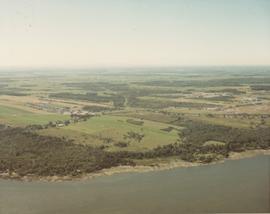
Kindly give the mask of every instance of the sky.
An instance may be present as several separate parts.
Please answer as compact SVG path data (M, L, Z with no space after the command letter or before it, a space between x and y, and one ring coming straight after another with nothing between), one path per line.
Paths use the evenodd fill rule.
M175 66L228 65L270 65L270 0L0 0L0 67L98 67L121 66Z

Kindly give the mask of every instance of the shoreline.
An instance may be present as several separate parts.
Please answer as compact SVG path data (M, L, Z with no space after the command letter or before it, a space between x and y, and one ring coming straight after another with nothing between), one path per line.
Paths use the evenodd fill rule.
M7 180L15 180L25 182L39 181L48 182L52 182L75 181L83 181L92 179L104 176L109 176L117 174L126 173L142 173L154 171L160 171L173 169L178 168L185 168L199 166L205 166L212 165L220 163L223 163L228 160L236 160L248 158L253 157L260 155L270 155L270 149L265 150L259 149L257 150L249 150L242 152L231 152L228 158L221 160L216 161L209 163L194 163L181 160L176 160L170 161L166 163L158 163L154 166L147 165L127 166L120 166L114 167L107 169L103 169L97 172L90 173L75 177L69 176L33 176L29 175L21 177L15 173L10 175L7 173L0 173L0 179Z

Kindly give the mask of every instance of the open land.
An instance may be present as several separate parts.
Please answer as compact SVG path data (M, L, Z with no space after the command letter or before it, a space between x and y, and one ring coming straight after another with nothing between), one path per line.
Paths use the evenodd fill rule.
M76 178L95 173L100 173L131 170L137 170L142 171L157 168L166 168L174 166L189 166L219 162L230 157L235 158L256 153L256 151L266 151L270 149L270 67L221 67L201 68L170 68L112 69L80 70L75 72L71 70L47 71L0 71L0 176L7 178L23 178L27 177L46 178Z

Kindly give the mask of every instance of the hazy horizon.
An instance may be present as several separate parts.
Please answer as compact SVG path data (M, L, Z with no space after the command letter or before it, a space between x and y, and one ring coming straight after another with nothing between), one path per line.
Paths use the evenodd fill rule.
M26 69L30 70L49 69L47 70L54 69L64 70L75 69L81 70L102 69L153 69L166 68L170 69L189 68L253 68L257 67L266 68L270 68L270 64L265 64L251 65L245 64L247 65L161 65L163 66L155 65L144 65L124 66L126 65L112 66L15 66L6 66L0 67L0 71L5 69L16 70L22 70Z
M218 1L212 0L199 1L195 0L171 0L167 1L155 0L122 0L116 1L94 0L90 1L80 0L60 1L14 0L10 1L0 0L2 6L0 10L0 31L1 35L0 48L0 68L26 69L33 68L78 68L83 69L121 67L185 67L220 66L269 66L270 58L270 1L264 0L222 0Z

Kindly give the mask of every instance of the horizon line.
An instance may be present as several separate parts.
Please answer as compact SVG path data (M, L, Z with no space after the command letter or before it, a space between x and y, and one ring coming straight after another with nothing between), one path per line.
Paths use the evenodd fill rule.
M90 69L130 69L135 68L133 69L154 68L183 68L202 67L270 67L270 64L245 64L233 65L235 64L229 65L223 65L214 64L210 65L141 65L127 66L122 65L117 66L115 65L107 66L4 66L0 66L0 70L5 69L15 70L34 69L67 69L65 70L74 69L79 69L83 70Z

